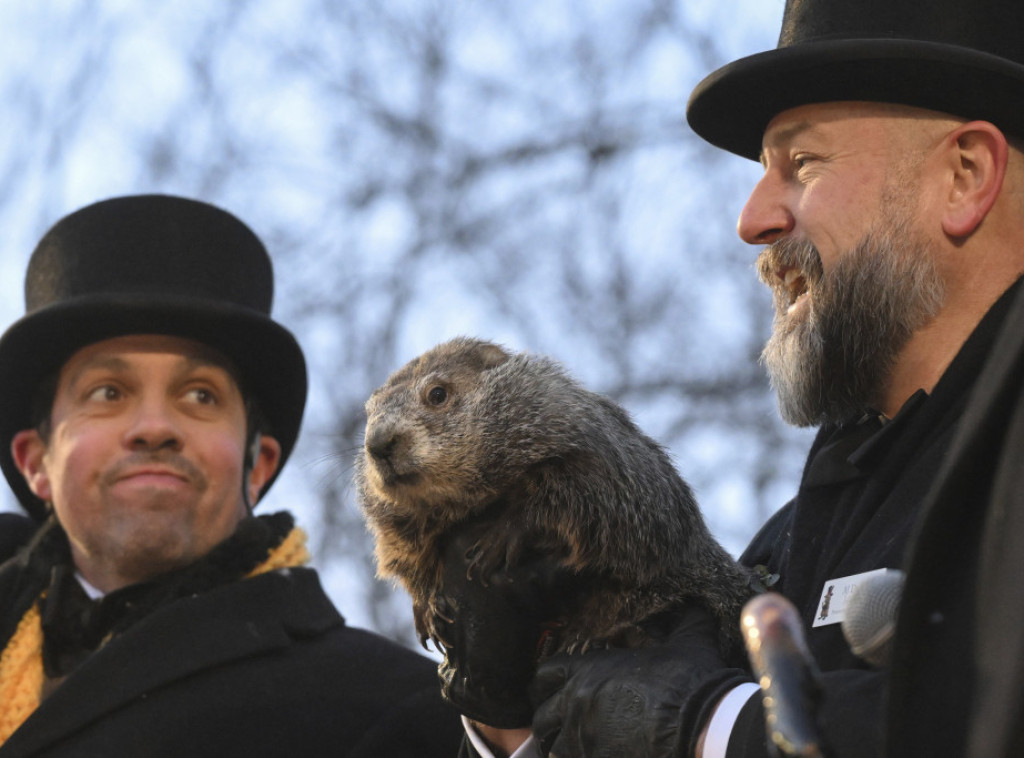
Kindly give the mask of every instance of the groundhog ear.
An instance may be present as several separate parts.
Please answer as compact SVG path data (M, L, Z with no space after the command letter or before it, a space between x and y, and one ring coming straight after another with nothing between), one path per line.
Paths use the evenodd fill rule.
M511 356L504 349L497 345L493 344L483 344L479 354L482 364L482 368L485 370L497 367L508 361Z

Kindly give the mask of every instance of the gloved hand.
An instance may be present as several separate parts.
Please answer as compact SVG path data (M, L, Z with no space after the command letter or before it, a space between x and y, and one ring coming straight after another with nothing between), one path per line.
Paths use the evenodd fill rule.
M547 632L574 595L573 587L580 583L557 559L542 553L526 553L514 566L498 568L484 577L470 568L478 538L488 525L478 524L460 529L452 538L446 548L442 591L436 599L437 613L431 622L446 656L438 670L443 695L470 719L495 727L508 729L530 726L533 711L528 691Z
M541 744L542 754L560 758L603 758L671 756L675 758L692 756L700 732L721 696L735 685L752 679L744 669L730 668L721 656L716 622L704 608L692 605L667 619L669 626L663 637L652 639L640 648L596 650L582 655L558 655L540 665L530 693L536 705L532 728Z

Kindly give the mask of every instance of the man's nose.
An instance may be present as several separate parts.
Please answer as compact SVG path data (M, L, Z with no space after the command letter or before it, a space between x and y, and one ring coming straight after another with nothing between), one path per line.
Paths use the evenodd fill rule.
M755 186L740 214L737 225L738 234L745 242L752 244L767 245L792 232L796 222L785 202L784 188L779 178L770 172L766 172Z
M138 403L133 413L126 435L125 442L132 449L154 450L166 448L178 450L181 446L182 436L174 410L169 402L161 398L142 398Z

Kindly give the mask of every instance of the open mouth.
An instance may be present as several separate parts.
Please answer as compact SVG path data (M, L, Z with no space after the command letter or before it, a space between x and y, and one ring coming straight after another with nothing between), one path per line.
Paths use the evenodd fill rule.
M789 268L777 274L782 283L781 289L788 303L787 312L791 312L801 300L803 300L808 293L809 289L807 280L802 271L797 268Z

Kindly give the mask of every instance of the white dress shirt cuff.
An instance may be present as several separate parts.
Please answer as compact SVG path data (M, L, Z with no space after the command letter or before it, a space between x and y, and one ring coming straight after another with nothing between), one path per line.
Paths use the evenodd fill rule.
M720 702L711 719L705 739L703 753L703 758L725 758L732 729L743 707L750 698L761 689L756 683L747 682L739 685L727 693Z

